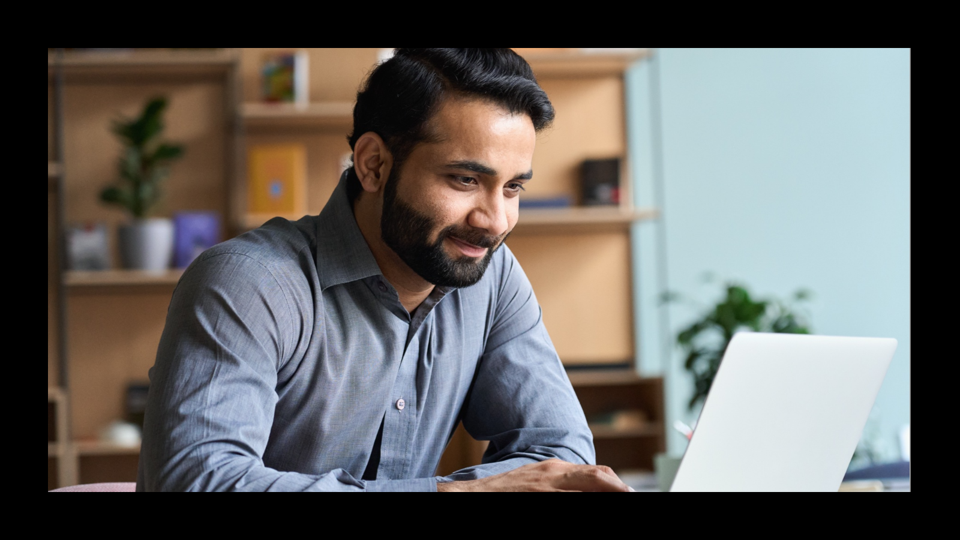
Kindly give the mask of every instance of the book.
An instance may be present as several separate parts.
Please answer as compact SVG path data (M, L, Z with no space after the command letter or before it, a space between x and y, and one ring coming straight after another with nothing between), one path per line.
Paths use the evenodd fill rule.
M306 106L309 101L308 74L309 58L305 50L296 52L285 52L269 53L264 56L261 73L262 81L263 98L265 102L292 103Z
M248 148L248 209L250 213L258 214L289 215L303 215L306 211L305 197L306 193L306 149L303 144L295 143L282 144L254 145Z
M620 202L619 192L620 180L620 158L610 158L608 159L593 159L583 160L581 174L582 204L587 206L616 205Z
M218 213L201 211L189 212L176 212L173 217L174 225L174 264L176 268L186 268L201 253L208 248L220 242L221 236L221 220Z
M567 195L560 195L562 196L550 197L521 197L519 204L519 208L523 209L544 208L566 208L571 206L572 202L572 198Z

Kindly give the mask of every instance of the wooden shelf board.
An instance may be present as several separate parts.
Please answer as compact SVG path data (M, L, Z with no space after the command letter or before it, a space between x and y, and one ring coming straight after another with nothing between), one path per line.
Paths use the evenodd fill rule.
M48 386L48 402L61 403L65 401L66 395L63 389L59 387L53 386Z
M521 209L518 224L534 225L545 224L583 224L616 223L630 224L635 221L656 218L660 214L654 209L643 209L627 210L616 207L573 207L569 208L549 209Z
M646 425L628 428L615 428L608 426L593 424L589 426L595 439L617 439L643 437L655 437L663 435L663 430L661 424L652 423Z
M634 369L628 367L621 369L590 369L586 368L578 369L568 369L567 374L571 382L574 387L599 386L624 385L658 381L660 378L647 378L639 376Z
M516 232L533 231L553 232L554 228L559 228L588 231L597 228L627 229L635 221L655 219L660 215L656 209L623 210L618 208L577 207L560 209L521 209ZM256 228L275 216L271 214L246 214L243 223L245 230ZM282 215L280 216L295 222L303 215Z
M58 177L61 173L61 168L59 163L51 161L48 161L48 178L50 179Z
M536 76L563 77L573 77L607 75L618 75L622 73L636 62L651 55L651 49L642 48L633 50L610 52L582 52L578 51L562 52L536 52L523 55L533 70Z
M178 74L226 73L237 63L239 57L236 51L231 49L195 50L168 50L158 49L108 52L94 51L66 51L61 60L56 52L48 52L48 75L52 72L57 65L62 65L66 74L90 74L99 75L149 73Z
M528 232L545 232L549 233L574 232L586 232L604 230L627 230L636 221L656 219L660 213L654 209L638 209L628 210L615 207L611 208L593 207L572 207L557 209L521 209L518 223L515 230L519 233Z
M299 215L289 214L246 214L243 223L244 230L251 230L259 227L275 217L281 217L291 221L296 221L302 218L304 214Z
M140 452L140 444L130 446L126 445L122 445L96 440L78 440L73 443L74 449L78 456L122 455L138 455Z
M99 286L159 285L176 285L184 270L177 269L157 272L137 270L72 271L65 272L65 284L70 287Z
M253 127L258 126L298 126L321 127L352 127L354 102L318 102L301 105L290 103L270 103L248 102L241 105L241 116L246 125Z

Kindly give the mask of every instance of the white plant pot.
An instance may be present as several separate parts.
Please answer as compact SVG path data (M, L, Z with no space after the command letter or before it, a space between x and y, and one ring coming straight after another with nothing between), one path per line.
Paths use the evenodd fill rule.
M125 268L154 271L163 271L170 268L173 250L174 229L172 220L164 218L151 218L147 219L138 219L127 225L119 226L119 246L122 263Z

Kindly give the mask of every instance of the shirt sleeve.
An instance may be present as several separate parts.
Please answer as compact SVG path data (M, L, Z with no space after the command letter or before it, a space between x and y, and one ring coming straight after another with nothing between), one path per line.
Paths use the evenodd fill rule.
M596 464L593 439L581 406L543 323L541 310L528 279L506 246L494 321L470 392L464 405L462 421L467 432L477 440L488 440L489 444L481 465L460 470L447 477L441 477L439 481L468 480L505 472L525 464L554 458L577 464Z
M436 491L436 478L365 482L340 469L317 475L275 470L264 465L263 457L271 432L277 400L277 372L282 360L294 354L311 322L295 309L282 273L277 274L250 255L237 252L202 255L184 274L173 294L154 367L150 371L150 389L146 411L137 485L138 491Z

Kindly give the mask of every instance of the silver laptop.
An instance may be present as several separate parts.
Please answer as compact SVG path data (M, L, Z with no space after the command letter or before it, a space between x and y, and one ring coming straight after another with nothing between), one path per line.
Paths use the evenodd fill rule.
M843 337L741 332L733 337L726 351L672 485L670 491L837 491L857 445L897 345L896 339Z

